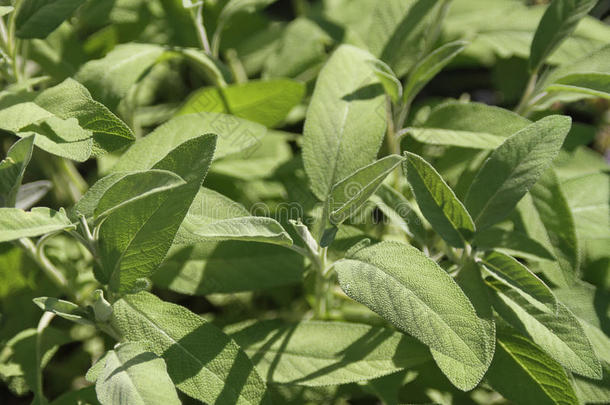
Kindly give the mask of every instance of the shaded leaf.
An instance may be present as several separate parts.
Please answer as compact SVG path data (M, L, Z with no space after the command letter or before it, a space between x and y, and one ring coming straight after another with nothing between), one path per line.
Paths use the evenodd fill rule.
M44 38L53 31L77 9L86 0L23 0L19 5L15 19L16 35L21 38Z
M43 207L37 207L28 212L15 208L0 208L0 242L9 241L27 237L34 237L75 227L63 211L55 211L51 209Z
M0 207L14 207L16 204L18 191L20 187L26 169L32 155L34 141L34 137L28 137L20 140L13 144L7 153L6 158L0 162Z

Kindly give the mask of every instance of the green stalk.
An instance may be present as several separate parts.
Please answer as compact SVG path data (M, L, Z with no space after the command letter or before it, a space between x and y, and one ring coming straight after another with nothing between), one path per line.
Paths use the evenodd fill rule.
M537 71L532 73L529 79L523 94L517 106L514 111L518 114L525 116L528 110L531 98L535 90L538 76Z
M207 35L204 23L203 7L203 3L196 7L194 14L194 19L195 25L197 30L200 43L207 55L212 55L209 41Z

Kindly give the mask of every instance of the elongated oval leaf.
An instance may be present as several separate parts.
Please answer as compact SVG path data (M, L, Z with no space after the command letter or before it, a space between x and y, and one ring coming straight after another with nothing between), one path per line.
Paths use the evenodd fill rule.
M475 229L473 221L461 202L435 169L420 156L406 152L407 161L404 165L407 179L412 188L419 207L423 215L430 223L436 232L451 245L457 247L464 247L464 238L468 239L474 233Z
M514 231L508 231L498 228L490 228L476 234L472 244L482 251L494 250L505 253L512 256L537 261L542 260L554 260L553 254L542 244L536 240L529 237L526 233Z
M16 34L21 38L44 38L53 31L77 9L86 0L24 0L20 2L17 12L15 24Z
M124 205L110 214L100 227L99 236L99 248L101 259L101 267L96 275L103 283L109 283L112 290L120 292L129 292L135 288L139 278L151 276L168 251L181 224L207 173L213 157L216 139L215 135L208 134L185 142L174 149L164 158L154 165L153 169L169 170L182 177L187 183L179 187L152 194L131 204Z
M469 43L465 41L455 41L443 45L433 51L422 59L413 69L408 78L404 92L404 102L410 102L421 90L425 85L460 53Z
M251 81L246 83L232 85L224 87L211 87L198 90L192 94L178 113L178 115L202 112L213 112L231 114L244 119L259 123L267 127L274 127L280 124L292 109L300 103L305 93L305 85L299 82L286 79Z
M307 321L291 324L271 320L233 327L228 330L229 334L251 358L260 374L267 382L313 386L336 385L368 380L392 373L430 360L430 355L424 346L415 339L390 329L352 323Z
M536 30L531 46L529 65L530 72L537 71L544 62L575 29L580 20L595 6L598 0L553 0L545 12Z
M183 307L163 301L145 291L119 299L113 306L114 312L112 324L126 340L146 342L147 347L166 361L168 374L179 390L196 399L209 403L255 404L266 404L271 402L266 395L266 388L251 362L238 345L217 328Z
M496 278L518 292L525 295L531 299L534 299L548 306L554 311L557 305L557 300L548 286L526 267L515 259L511 257L498 252L492 252L485 255L483 259L483 263L489 272Z
M414 336L433 349L461 363L472 366L485 364L487 353L484 331L471 303L451 277L433 261L414 247L394 242L384 242L356 251L349 259L338 261L335 266L341 288L349 296L380 315L399 329Z
M482 230L506 218L518 202L543 174L558 152L570 128L571 120L568 116L547 116L514 134L495 150L476 175L465 198L465 205L472 217L478 230Z
M75 322L87 325L93 325L94 323L90 318L89 314L82 308L72 302L50 297L38 297L32 301L44 311L51 312L61 317L69 320Z
M18 190L20 186L27 166L31 158L35 137L28 137L20 140L11 146L7 154L5 159L0 162L0 207L14 207L16 203Z
M165 362L155 354L146 350L141 343L128 342L121 344L113 350L109 351L104 357L104 367L97 379L95 388L98 399L102 405L164 405L177 405L181 404L173 384L167 373Z
M550 92L561 92L580 93L601 98L610 99L610 74L604 73L578 73L565 76L559 79L544 89Z
M355 213L368 199L374 193L384 180L404 159L397 155L391 155L381 159L362 168L340 181L332 187L328 200L329 208L329 219L333 224L338 225Z
M510 330L503 330L498 336L496 355L487 375L487 379L491 386L506 398L517 403L525 405L566 405L579 403L566 373L562 366L552 358L547 355L541 348L526 338Z
M9 241L27 237L34 237L75 227L67 217L63 211L55 211L51 209L42 207L37 207L28 212L15 208L0 208L0 242Z
M325 201L330 193L332 186L375 159L383 138L386 126L386 110L383 89L372 69L371 64L375 59L366 52L351 46L345 45L338 48L321 71L308 109L304 129L303 156L305 169L310 181L312 190L320 200Z
M529 337L552 357L569 370L581 375L596 379L601 378L602 373L601 365L581 325L575 316L562 304L558 302L557 313L538 307L534 301L530 301L517 292L498 283L491 283L498 293L494 295L493 305L496 311L514 327Z
M424 123L408 129L407 132L417 140L426 144L447 145L480 149L493 149L502 144L506 138L529 125L530 121L510 111L500 108L477 103L449 102L441 105L432 110Z

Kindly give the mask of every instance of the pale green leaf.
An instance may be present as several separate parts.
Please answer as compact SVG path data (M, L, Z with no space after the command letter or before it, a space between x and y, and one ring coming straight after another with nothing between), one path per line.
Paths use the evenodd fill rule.
M219 159L231 155L236 155L241 152L246 158L257 146L259 141L266 133L266 129L259 124L244 120L230 115L214 113L197 113L176 117L156 129L145 137L137 140L121 157L113 168L113 172L148 170L171 150L183 142L200 136L206 133L214 133L218 135L216 150L214 158Z
M253 361L261 376L268 382L309 386L337 385L372 379L429 361L430 355L424 346L415 339L390 329L352 323L308 321L293 324L272 320L230 327L227 331Z
M500 228L489 228L481 232L478 232L473 241L473 246L483 251L496 250L507 254L513 256L535 261L544 260L554 260L554 256L545 246L534 239L530 238L526 233L515 231L507 231Z
M140 278L150 276L156 269L166 255L181 224L207 173L213 157L216 140L216 135L210 134L191 139L179 145L154 165L152 169L168 170L183 178L187 184L150 195L131 204L124 205L108 216L99 228L99 250L101 258L101 267L96 275L101 282L110 284L111 289L121 292L129 292L135 288Z
M374 73L370 64L374 60L373 56L364 51L351 46L343 45L338 48L321 71L308 109L304 128L303 155L305 169L310 181L312 191L322 201L326 200L333 185L376 159L378 150L382 142L386 126L386 105L382 87Z
M159 170L150 170L148 171L126 173L124 177L112 184L103 194L99 200L94 211L94 218L99 221L124 206L146 198L150 195L175 189L187 183L171 171Z
M379 187L387 176L405 159L400 156L396 155L390 155L359 169L332 186L328 199L329 209L329 219L333 224L338 225L347 219L357 211Z
M399 329L410 334L440 353L468 366L481 366L485 364L488 350L485 338L486 334L472 305L461 289L449 275L433 261L414 247L395 242L384 242L358 250L348 259L339 261L335 265L341 287L348 296L361 303L380 315Z
M531 45L529 64L529 68L531 72L537 71L544 62L575 29L580 21L596 4L598 0L552 0L551 4L547 8L535 32Z
M602 380L593 380L578 376L575 376L574 381L574 385L576 393L581 402L587 404L605 404L610 403L610 364L604 362L603 366L604 374Z
M195 314L178 305L162 301L150 293L142 292L134 295L129 295L114 303L113 327L128 341L141 341L151 350L165 360L168 374L178 389L191 397L208 403L249 404L270 403L264 382L260 378L251 362L238 345L221 331Z
M422 220L405 197L393 188L386 185L382 185L371 199L380 209L392 224L409 236L421 242L425 240L426 230Z
M402 84L390 67L381 60L374 60L372 63L373 70L383 87L387 95L389 96L393 103L398 104L403 96L403 89Z
M435 231L449 244L456 247L464 247L464 240L471 237L475 230L473 221L461 202L435 169L420 156L406 152L407 161L404 165L407 179L412 189L421 212L430 223Z
M601 98L610 99L610 74L604 73L578 73L565 76L559 79L544 89L549 92L565 92L580 93Z
M526 338L510 330L503 330L498 336L496 352L493 362L487 374L487 380L492 387L506 398L519 404L528 405L572 405L578 403L574 390L566 373L562 366L552 358L547 355L541 348Z
M465 41L455 41L443 45L433 51L424 57L418 64L414 66L412 71L409 75L405 86L404 97L404 102L411 102L416 95L423 89L426 84L457 56L469 43Z
M10 13L14 10L14 7L10 6L0 6L0 17L2 17Z
M67 79L58 85L48 89L39 94L34 101L38 105L58 117L65 120L76 118L81 128L93 132L93 154L98 155L119 149L129 144L135 140L134 135L129 127L102 104L94 100L89 92L84 86L72 79Z
M194 92L178 112L179 115L203 112L211 112L231 114L244 119L262 124L267 127L274 127L280 125L291 110L300 103L305 93L305 87L302 83L286 79L275 79L273 80L256 80L224 87L208 87Z
M470 187L465 199L465 205L472 217L477 228L481 230L491 226L507 217L519 201L536 182L545 171L557 154L570 128L571 120L568 116L553 115L544 118L528 126L511 136L491 154L477 174Z
M53 31L77 9L86 0L23 0L19 4L15 18L16 35L21 38L44 38Z
M107 106L110 110L115 111L119 103L128 93L132 87L164 53L165 49L157 45L129 43L117 46L103 58L86 62L74 78L85 85L91 93L93 98Z
M27 237L34 237L76 227L67 217L63 211L55 211L51 209L42 207L37 207L28 212L15 208L0 208L0 242L9 241Z
M519 293L525 296L529 299L534 299L543 304L547 305L551 310L555 311L557 306L557 300L550 288L531 271L525 266L515 259L511 257L498 252L490 252L483 257L482 262L487 270L496 278L511 288L515 289Z
M477 386L489 368L494 356L496 341L496 326L493 317L493 313L488 293L479 268L475 262L467 259L461 267L455 280L473 305L480 322L482 329L485 333L483 338L486 349L486 353L485 360L482 364L472 365L461 362L434 349L430 349L434 359L441 370L455 386L464 391L470 390Z
M608 173L593 173L568 179L561 184L574 220L574 224L581 239L601 239L610 237L610 183Z
M98 399L102 405L172 405L181 404L173 384L167 373L165 362L155 354L146 350L142 344L130 342L120 344L104 356L104 368L97 379L95 388Z
M441 105L434 109L422 124L407 129L407 133L420 142L436 145L448 145L479 149L494 149L503 143L507 137L524 128L532 122L510 111L497 107L476 103L448 102Z
M93 325L89 315L84 309L69 301L62 300L52 297L38 297L32 301L44 311L51 312L61 317L77 323L88 325Z
M154 284L183 294L196 295L205 295L215 293L231 293L243 291L257 291L302 283L304 267L303 258L297 253L279 246L255 242L227 241L225 242L205 242L190 246L178 245L173 247L153 277Z
M25 210L29 209L32 207L46 195L53 186L52 182L47 180L41 180L21 185L17 193L15 207Z
M7 153L6 158L0 162L0 207L14 207L17 200L17 195L26 169L32 155L34 141L34 137L28 137L20 140L13 144Z
M558 302L557 311L550 311L545 307L527 299L516 291L497 282L491 284L497 292L494 296L493 304L496 312L513 326L530 338L552 357L569 370L581 375L596 379L601 378L602 373L601 365L580 323L568 308Z

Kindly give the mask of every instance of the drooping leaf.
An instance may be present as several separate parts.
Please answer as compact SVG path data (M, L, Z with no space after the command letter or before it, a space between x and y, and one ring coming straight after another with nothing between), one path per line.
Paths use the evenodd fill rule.
M16 203L18 191L22 181L26 168L30 161L33 149L34 137L28 137L20 140L13 144L7 153L6 158L0 162L0 207L14 207Z
M469 239L475 230L473 221L461 202L435 169L421 157L410 152L406 152L407 161L404 165L407 179L412 189L420 209L425 218L429 221L435 231L448 243L456 247L464 247L464 239Z
M477 103L447 102L434 109L422 124L407 129L407 133L420 142L436 145L448 145L480 149L494 149L503 143L506 138L529 125L530 121L510 111L500 108Z
M87 325L91 325L93 324L88 313L84 309L69 301L62 300L52 297L38 297L32 301L44 311L51 312L61 317L69 320L75 322Z
M53 31L77 9L86 0L23 0L19 5L15 19L15 23L16 33L18 37L27 39L34 38L44 38Z
M493 295L493 306L500 316L521 332L530 338L552 357L569 370L581 375L596 379L601 378L602 373L601 365L582 327L571 311L562 304L558 302L557 312L549 311L544 307L540 307L517 292L498 283L491 282L497 293Z
M515 259L511 257L498 252L490 252L483 257L482 261L486 269L496 278L511 288L515 289L517 292L526 296L530 299L534 299L548 306L551 310L555 311L557 304L557 300L550 288L531 271L525 266Z
M517 403L525 405L565 405L578 403L577 399L569 379L561 365L548 355L538 346L526 338L509 329L504 329L498 336L496 351L496 355L487 375L487 379L491 386L506 398Z
M479 268L473 260L467 260L461 267L455 280L466 295L474 307L484 333L484 343L486 347L486 355L483 363L474 365L461 362L434 349L431 349L432 356L441 370L455 386L464 391L470 390L477 386L487 371L494 357L496 342L496 328L490 299Z
M162 404L175 405L181 403L171 380L167 373L165 362L155 354L148 351L141 343L128 342L118 345L114 350L110 350L104 357L104 368L97 379L96 388L97 397L102 405L119 405L123 404L148 405Z
M244 119L262 124L267 127L274 127L280 124L292 109L299 104L305 93L305 87L301 82L285 79L275 79L273 80L250 81L246 83L232 85L224 87L208 87L194 92L178 112L179 115L203 112L211 112L231 114Z
M101 59L89 61L80 69L75 78L89 89L94 99L102 103L114 112L119 103L128 93L131 88L142 76L164 54L165 49L158 45L129 43L118 46Z
M335 322L304 321L293 324L273 320L235 326L229 329L230 335L251 358L260 374L268 382L309 386L336 385L368 380L392 373L430 360L430 356L425 347L415 339L388 329L353 323Z
M395 104L399 103L403 96L403 89L402 84L395 74L387 64L380 60L376 60L372 62L373 70L383 87L386 93Z
M133 341L141 341L152 351L163 358L167 365L167 372L178 389L192 397L208 403L263 404L271 402L266 395L266 388L251 362L237 344L216 327L195 314L178 305L162 301L150 293L141 292L133 295L128 295L114 303L113 325L126 340Z
M230 155L243 154L246 158L257 146L259 141L266 133L266 129L259 124L241 119L230 115L215 113L197 113L176 117L159 127L145 137L137 140L121 157L113 168L113 172L148 170L170 150L188 140L206 133L214 133L218 135L217 145L214 158L219 159Z
M215 293L231 293L243 291L258 291L300 283L303 279L304 264L302 256L283 247L256 242L226 241L224 242L203 242L193 246L177 245L172 248L154 276L153 281L155 285L184 294L195 295L205 295Z
M360 169L333 185L328 198L329 210L329 219L333 224L338 225L347 219L357 211L377 189L381 185L384 179L405 159L397 155L391 155L383 158Z
M528 126L511 136L494 151L478 172L469 189L465 199L465 205L472 217L477 228L483 230L506 218L525 193L531 188L545 171L557 154L570 128L571 120L568 116L548 116Z
M598 0L553 0L546 10L537 28L532 41L529 62L529 68L531 72L537 71L544 62L575 29L580 20L595 6Z
M84 86L72 79L67 79L58 85L48 89L39 94L34 101L38 105L58 117L65 120L75 117L82 128L93 133L93 155L98 155L119 149L129 144L135 140L134 135L129 127L102 104L94 100L89 92Z
M433 261L414 247L395 242L383 242L359 250L346 259L336 262L335 267L341 288L349 296L380 315L399 329L414 336L433 349L457 362L470 366L481 366L485 364L488 351L485 339L486 334L471 303L451 277Z
M15 240L21 238L34 237L76 227L68 218L63 211L55 211L51 209L43 207L35 207L30 212L15 208L0 208L0 242Z
M333 185L359 169L375 160L384 135L386 124L386 106L382 87L374 73L370 64L375 59L366 52L351 46L344 45L338 48L321 71L309 106L304 127L303 156L305 169L311 183L311 189L320 200L325 201Z
M433 51L427 55L415 66L409 75L405 86L404 95L404 102L410 102L420 92L423 87L447 65L469 44L465 41L454 41L443 45Z
M96 275L101 282L110 284L112 290L123 293L131 291L135 288L140 278L150 276L156 269L168 251L181 224L207 173L213 157L217 136L209 134L183 142L164 157L153 165L153 169L168 170L181 177L187 183L178 187L152 194L131 204L124 205L107 217L100 227L99 234L99 250L101 258L101 267Z

